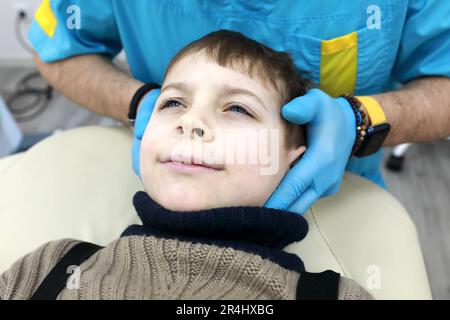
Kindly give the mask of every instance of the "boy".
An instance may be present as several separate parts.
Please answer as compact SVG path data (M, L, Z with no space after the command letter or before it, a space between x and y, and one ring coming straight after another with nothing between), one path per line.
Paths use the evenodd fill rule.
M262 207L288 170L306 149L302 128L288 124L281 119L280 107L286 102L307 92L308 83L297 72L288 55L273 50L236 32L221 30L210 34L194 42L179 52L168 67L160 93L152 90L145 99L155 99L155 106L140 146L140 172L145 192L137 192L132 201L143 224L128 227L119 238L104 248L70 239L50 242L17 262L0 277L0 299L306 299L311 298L370 299L370 295L356 283L330 271L320 275L309 274L298 256L282 251L287 244L303 239L307 232L306 219L294 213ZM70 269L73 274L68 280L65 272ZM263 149L264 157L254 157L253 151L260 155Z

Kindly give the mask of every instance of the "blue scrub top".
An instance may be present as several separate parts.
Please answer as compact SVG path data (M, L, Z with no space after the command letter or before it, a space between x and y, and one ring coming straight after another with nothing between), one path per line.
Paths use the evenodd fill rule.
M77 0L43 0L29 32L30 41L42 60L51 62L82 54L103 54L112 58L124 48L133 76L144 82L162 83L164 73L171 59L181 48L212 31L223 29L238 31L277 50L289 52L299 70L306 71L315 83L320 83L321 47L323 41L337 38L357 32L357 63L354 90L355 95L370 95L394 89L397 85L422 76L436 75L450 77L450 1L417 0L365 0L353 1L331 0L316 1L302 0L283 1L217 0ZM346 169L369 179L382 187L386 186L380 171L382 154L382 150L373 155L363 158L351 158ZM368 23L373 22L374 13L378 14L380 25L368 27ZM77 25L78 12L80 19Z

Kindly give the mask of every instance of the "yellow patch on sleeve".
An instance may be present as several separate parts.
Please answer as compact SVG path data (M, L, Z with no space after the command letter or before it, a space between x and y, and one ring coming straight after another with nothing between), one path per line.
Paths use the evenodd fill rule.
M41 4L37 10L35 16L35 18L37 22L45 33L46 33L48 37L52 38L55 32L55 31L57 24L57 20L55 15L51 7L50 0L43 0Z

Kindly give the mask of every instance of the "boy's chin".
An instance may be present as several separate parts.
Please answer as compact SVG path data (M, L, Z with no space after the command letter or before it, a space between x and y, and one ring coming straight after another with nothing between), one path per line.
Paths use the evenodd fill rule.
M215 197L202 196L196 195L191 195L183 194L185 195L170 194L166 193L166 194L154 197L152 197L156 202L166 209L172 211L196 211L209 209L217 207L220 207Z

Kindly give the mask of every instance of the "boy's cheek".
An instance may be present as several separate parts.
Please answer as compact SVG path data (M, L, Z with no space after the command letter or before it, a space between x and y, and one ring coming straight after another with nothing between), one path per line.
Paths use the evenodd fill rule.
M158 121L155 121L155 118L157 118L157 115L151 117L145 129L144 134L142 138L142 142L145 142L143 141L148 140L158 132L157 128L158 126Z
M263 174L264 170L263 171L264 166L256 164L252 165L249 164L245 165L233 165L228 167L231 185L230 190L238 190L238 194L242 195L247 204L263 205L267 199L273 192L281 179L279 174L271 175ZM243 189L246 192L242 193Z
M158 151L160 146L160 139L151 133L149 133L142 138L140 149L140 157L141 175L144 180L155 170L156 163Z
M141 142L140 150L141 166L143 162L147 161L149 152L153 148L150 148L151 144L152 144L151 140L152 140L150 135L146 134L143 138Z
M162 142L166 141L169 137L167 127L157 121L153 121L151 119L145 130L141 143L141 153L147 153L151 151L158 150Z

